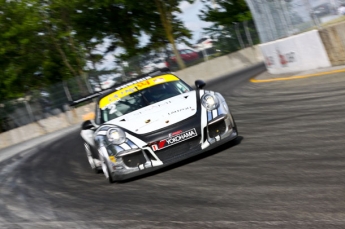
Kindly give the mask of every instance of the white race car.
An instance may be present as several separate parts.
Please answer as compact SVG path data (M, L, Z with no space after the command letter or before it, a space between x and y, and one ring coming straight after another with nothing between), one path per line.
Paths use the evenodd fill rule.
M103 172L105 176L111 183L130 178L152 171L201 153L232 140L236 139L238 135L237 128L233 117L223 96L219 93L202 89L206 84L200 80L195 81L195 90L172 73L164 72L158 72L135 79L117 86L106 93L98 93L99 97L96 107L96 114L94 120L85 121L82 125L81 135L83 139L88 160L93 170L97 172ZM79 99L76 103L83 101Z

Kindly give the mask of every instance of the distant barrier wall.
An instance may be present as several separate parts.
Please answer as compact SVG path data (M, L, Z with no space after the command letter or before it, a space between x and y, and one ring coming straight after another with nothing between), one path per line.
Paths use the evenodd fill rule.
M269 72L273 74L277 74L301 71L322 68L331 66L331 63L326 51L325 47L317 30L313 30L308 32L271 42L259 45L259 46L264 57L266 66Z
M94 111L95 104L93 103L87 105L70 110L55 116L51 116L47 118L16 128L0 134L0 149L20 143L24 141L32 139L36 137L44 135L82 122L85 115L89 113Z
M326 28L320 29L319 33L320 33L321 38L325 47L330 61L332 65L332 66L345 65L345 23L340 23Z
M179 71L176 74L182 79L190 85L194 85L194 81L198 79L206 81L240 70L254 65L263 62L263 57L258 46L251 46L253 47L246 48L236 52L213 59L201 63Z

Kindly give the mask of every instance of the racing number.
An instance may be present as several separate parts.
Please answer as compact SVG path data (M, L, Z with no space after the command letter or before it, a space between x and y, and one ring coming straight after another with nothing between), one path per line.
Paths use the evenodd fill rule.
M108 107L109 110L110 108L109 114L113 114L117 111L116 106L116 105L114 102L112 105L111 103Z

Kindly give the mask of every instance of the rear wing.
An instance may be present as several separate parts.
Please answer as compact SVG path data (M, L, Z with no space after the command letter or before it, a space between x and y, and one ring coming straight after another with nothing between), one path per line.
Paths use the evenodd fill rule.
M73 101L71 101L69 105L71 106L75 106L81 103L92 100L92 99L97 98L102 95L109 93L112 89L106 89L108 90L104 90L100 92L95 92L97 93L90 94L86 96Z

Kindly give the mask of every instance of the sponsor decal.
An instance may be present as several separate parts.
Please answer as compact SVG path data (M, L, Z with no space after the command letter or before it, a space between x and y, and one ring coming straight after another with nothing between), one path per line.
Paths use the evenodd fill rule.
M183 132L181 131L183 130L179 130L179 131L174 132L170 134L169 133L169 137L172 137L177 135Z
M104 110L108 105L113 103L119 100L124 97L129 95L133 93L158 84L165 82L177 81L179 80L176 76L169 74L165 74L167 75L164 75L152 78L150 77L145 77L121 86L116 88L117 91L114 92L102 98L99 103L99 107Z
M169 134L169 138L168 138L161 140L155 144L154 144L151 146L153 151L155 151L163 149L173 145L184 141L197 136L197 133L195 129L196 128L183 132L180 130L173 133Z
M270 66L274 65L274 60L272 56L265 56L265 60L267 68L268 67L272 67Z
M149 75L148 77L147 77L133 81L129 83L116 88L116 90L119 90L130 86L136 84L140 84L140 82L147 80L151 78Z
M281 54L279 50L277 50L278 55L279 59L280 62L282 66L286 66L287 62L288 63L284 55Z
M144 111L147 111L155 109L160 108L167 105L171 105L172 102L169 100L168 101L160 102L157 104L150 105L144 109L146 110Z
M168 112L168 115L170 115L178 113L184 111L191 110L195 110L190 107L184 107L186 108L182 108L171 112Z
M290 63L296 62L295 53L296 52L281 53L277 48L277 52L280 64L284 67L288 66L289 62Z
M296 53L292 51L291 52L283 53L278 49L276 49L276 57L278 57L278 61L275 61L275 60L274 56L270 55L264 55L265 63L268 68L274 67L277 63L281 65L283 67L287 67L289 63L292 63L297 62L296 57Z
M156 84L165 82L165 79L163 78L156 78L158 79L154 79L154 83L156 83Z

